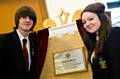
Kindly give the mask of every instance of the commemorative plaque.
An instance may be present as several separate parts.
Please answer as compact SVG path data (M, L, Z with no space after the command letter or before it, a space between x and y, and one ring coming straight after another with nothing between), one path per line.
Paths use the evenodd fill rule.
M84 53L83 48L78 48L80 49L75 49L61 52L55 53L53 57L54 59L55 74L58 75L60 75L70 73L76 72L85 71L87 70L86 65L85 57Z

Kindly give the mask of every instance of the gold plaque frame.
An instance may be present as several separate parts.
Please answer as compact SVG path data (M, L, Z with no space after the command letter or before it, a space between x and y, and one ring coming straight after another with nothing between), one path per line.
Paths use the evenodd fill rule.
M83 46L82 48L75 49L66 51L58 52L53 55L54 65L55 71L55 75L60 75L76 72L87 71L86 61L85 58L85 54Z

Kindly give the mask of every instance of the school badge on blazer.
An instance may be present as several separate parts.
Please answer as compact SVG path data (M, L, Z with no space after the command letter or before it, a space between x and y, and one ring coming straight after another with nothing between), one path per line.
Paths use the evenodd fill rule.
M34 56L34 49L32 47L32 56Z
M103 57L99 57L99 64L101 69L106 69L107 68L107 64L105 59Z

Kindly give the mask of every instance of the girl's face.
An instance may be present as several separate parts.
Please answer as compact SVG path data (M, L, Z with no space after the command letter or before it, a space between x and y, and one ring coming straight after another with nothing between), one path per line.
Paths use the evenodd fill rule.
M99 29L101 25L101 23L99 17L98 18L97 14L90 12L84 12L82 15L82 22L86 31L90 33L96 33Z

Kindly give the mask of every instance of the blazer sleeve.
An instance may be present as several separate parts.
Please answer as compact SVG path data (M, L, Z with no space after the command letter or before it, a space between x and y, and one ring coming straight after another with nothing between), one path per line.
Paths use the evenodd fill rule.
M112 70L114 77L114 79L120 79L120 61L119 63L120 57L120 27L115 27L114 29L113 27L109 37L108 42L109 55L110 57Z
M0 72L1 72L0 76L3 78L5 78L5 73L6 75L5 71L6 72L5 68L6 70L5 65L5 49L6 51L5 46L5 35L1 34L3 35L0 35Z

